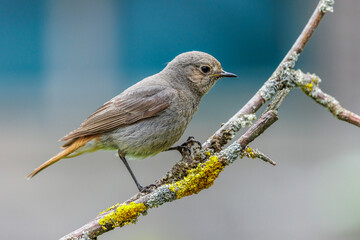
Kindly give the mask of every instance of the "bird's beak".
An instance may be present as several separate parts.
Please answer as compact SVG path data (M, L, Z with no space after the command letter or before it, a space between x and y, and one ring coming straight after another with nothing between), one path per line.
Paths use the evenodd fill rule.
M224 71L223 69L220 74L219 72L219 75L222 77L237 77L237 75L229 72Z

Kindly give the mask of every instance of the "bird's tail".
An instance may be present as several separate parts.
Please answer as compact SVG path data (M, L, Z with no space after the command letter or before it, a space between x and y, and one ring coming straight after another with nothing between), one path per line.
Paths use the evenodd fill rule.
M93 136L89 136L87 137L83 137L79 138L72 143L66 148L62 151L41 165L28 175L27 178L29 180L41 171L46 168L60 160L64 158L65 158L78 149L82 147L87 143L95 137Z

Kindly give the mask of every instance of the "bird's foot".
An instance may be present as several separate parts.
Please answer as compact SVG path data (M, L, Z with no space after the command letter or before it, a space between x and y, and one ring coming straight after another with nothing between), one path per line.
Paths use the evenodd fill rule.
M196 144L200 147L198 148L202 148L201 142L196 140L195 139L193 136L189 136L186 142L185 142L181 145L188 145L186 146L190 145L191 148L194 144Z
M148 185L144 187L140 186L141 187L141 191L139 188L139 192L142 193L147 193L152 192L150 191L154 189L155 186L156 188L156 184L151 184L149 185Z
M191 153L191 149L194 144L196 144L201 148L202 146L200 142L196 140L195 139L193 136L190 136L184 143L178 146L171 147L167 150L165 151L175 150L179 151L182 156L190 155Z
M143 188L140 184L138 185L137 186L137 187L140 193L141 192L144 190L144 186Z

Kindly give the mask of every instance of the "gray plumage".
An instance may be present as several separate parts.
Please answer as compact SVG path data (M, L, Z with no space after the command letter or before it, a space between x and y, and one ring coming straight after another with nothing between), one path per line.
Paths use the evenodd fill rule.
M67 142L62 146L66 149L73 147L74 150L58 159L50 159L48 164L44 164L43 168L39 167L32 176L44 168L63 158L73 157L86 152L91 152L100 149L118 150L120 157L131 156L138 158L144 158L168 149L181 137L199 106L201 99L221 77L235 77L236 75L223 71L219 62L209 54L197 51L193 51L180 54L167 65L161 72L140 81L106 103L91 115L76 129L61 139ZM75 148L75 144L80 146Z

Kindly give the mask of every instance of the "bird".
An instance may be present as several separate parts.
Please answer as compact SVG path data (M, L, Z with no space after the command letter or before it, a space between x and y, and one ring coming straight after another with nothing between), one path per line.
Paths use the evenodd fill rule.
M221 77L238 77L234 74L223 70L219 61L208 53L197 51L188 51L180 54L167 64L163 70L136 83L104 104L86 119L78 128L64 136L58 141L64 141L63 150L38 167L26 177L30 179L46 168L62 159L75 157L85 153L93 152L99 150L115 150L125 165L140 192L144 189L137 180L125 157L142 159L159 153L168 149L180 139L196 111L198 110L201 99Z

